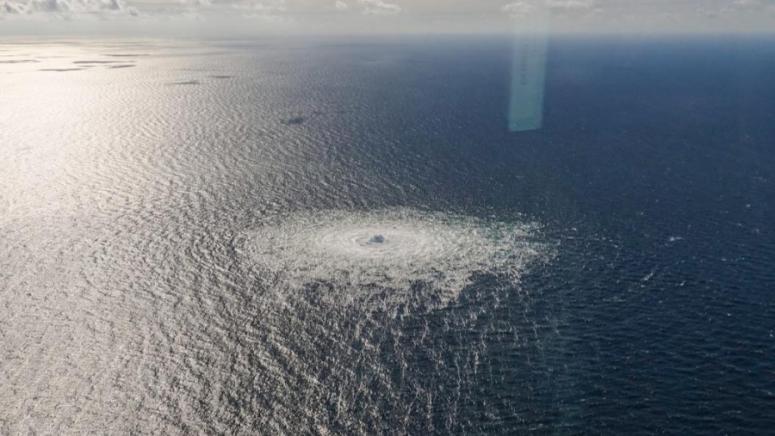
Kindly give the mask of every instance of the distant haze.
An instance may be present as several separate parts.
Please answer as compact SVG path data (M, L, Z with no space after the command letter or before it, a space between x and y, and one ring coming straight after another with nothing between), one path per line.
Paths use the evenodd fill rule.
M765 32L775 28L775 0L403 0L58 0L0 0L0 34L80 34L150 36L167 35L216 36L225 37L267 33L500 33L546 27L553 32L699 33L708 32Z

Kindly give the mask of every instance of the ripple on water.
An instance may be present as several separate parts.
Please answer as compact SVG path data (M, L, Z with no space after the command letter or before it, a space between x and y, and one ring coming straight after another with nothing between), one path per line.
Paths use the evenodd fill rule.
M528 264L548 255L548 245L537 240L539 228L535 223L517 222L502 222L452 214L425 212L408 209L390 209L370 212L332 211L306 212L269 218L259 227L246 233L242 245L243 253L262 279L285 285L273 289L303 289L311 285L324 285L332 300L347 304L378 304L383 307L406 303L410 292L415 302L417 287L422 288L420 304L448 304L479 275L491 275L511 286L516 285Z

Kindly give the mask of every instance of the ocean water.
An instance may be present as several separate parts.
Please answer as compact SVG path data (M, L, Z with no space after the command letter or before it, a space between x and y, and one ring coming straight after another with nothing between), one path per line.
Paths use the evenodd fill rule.
M547 41L542 128L511 133L508 122L513 44L508 38L384 38L271 39L246 42L84 40L6 41L0 45L0 434L537 434L767 433L775 426L775 42L765 37L551 38Z

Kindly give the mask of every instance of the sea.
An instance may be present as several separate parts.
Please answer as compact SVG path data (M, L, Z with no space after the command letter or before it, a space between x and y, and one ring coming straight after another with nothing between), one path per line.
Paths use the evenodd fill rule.
M775 430L775 38L766 35L546 36L535 52L520 52L520 36L441 36L265 37L250 40L66 39L11 39L0 42L0 434L318 434L766 434ZM524 100L534 125L516 130L509 118Z

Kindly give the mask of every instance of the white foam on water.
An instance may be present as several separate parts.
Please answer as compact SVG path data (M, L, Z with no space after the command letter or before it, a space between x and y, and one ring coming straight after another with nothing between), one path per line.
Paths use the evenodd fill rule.
M262 278L285 289L302 289L312 284L324 284L330 298L343 304L378 300L383 304L417 303L424 304L446 304L456 299L460 292L479 275L493 275L502 283L516 285L526 267L547 254L547 245L538 241L539 226L535 223L494 221L453 214L424 212L410 209L389 209L369 212L337 211L306 212L269 218L258 228L247 233L243 250Z

